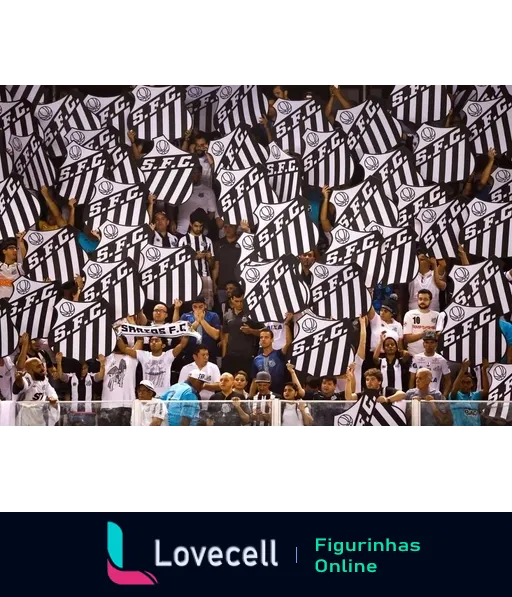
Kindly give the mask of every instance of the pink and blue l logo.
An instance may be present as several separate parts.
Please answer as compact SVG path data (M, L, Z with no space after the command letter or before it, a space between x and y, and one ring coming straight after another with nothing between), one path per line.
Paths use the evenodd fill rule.
M112 582L118 585L129 585L133 586L148 585L156 585L158 582L154 575L148 572L136 571L127 571L123 569L123 533L121 528L116 524L112 522L108 522L107 533L107 543L108 557L107 566L108 576Z

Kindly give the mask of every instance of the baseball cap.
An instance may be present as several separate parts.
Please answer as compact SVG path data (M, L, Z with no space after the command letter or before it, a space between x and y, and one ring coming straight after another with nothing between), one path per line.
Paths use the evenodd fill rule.
M208 380L206 380L206 375L199 370L200 369L194 369L196 370L192 370L188 376L189 379L194 379L200 381L204 383Z
M17 247L17 242L16 238L12 237L14 238L8 238L2 241L0 245L0 250L4 250L11 246Z
M152 382L147 380L142 380L139 385L139 386L143 386L150 390L152 392L155 397L157 393L154 386Z
M261 382L262 383L271 383L272 379L269 373L263 371L258 373L255 379L256 384L257 383Z
M425 332L423 340L433 340L437 341L437 335L435 331L430 330L430 331Z

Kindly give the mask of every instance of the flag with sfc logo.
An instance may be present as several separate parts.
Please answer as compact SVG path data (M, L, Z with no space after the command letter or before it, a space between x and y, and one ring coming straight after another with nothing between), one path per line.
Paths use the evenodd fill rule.
M102 177L94 186L91 198L84 208L83 220L86 225L92 230L98 230L102 224L109 220L118 224L128 226L140 226L148 223L149 216L146 208L147 202L147 190L142 184L123 184L112 181Z
M434 185L415 186L403 185L397 190L398 202L398 226L408 226L418 214L421 209L445 204L448 201L445 190L438 184Z
M292 101L283 99L278 99L274 105L277 116L274 129L275 135L275 141L280 148L286 151L302 155L303 137L307 130L322 132L332 132L333 128L325 116L321 105L313 100Z
M17 329L20 334L28 333L31 338L48 338L51 327L54 306L57 301L60 286L54 282L47 283L34 281L24 276L17 279L13 284L13 293L8 300L10 308L9 314Z
M414 229L410 227L399 228L382 226L372 222L366 229L369 231L377 232L383 237L384 241L381 248L381 252L384 265L384 273L381 281L387 285L408 283L415 279L419 272L419 262L417 256L416 234Z
M44 87L41 85L5 85L12 101L25 100L32 104L42 103L44 92Z
M268 150L256 142L250 132L249 127L241 124L233 131L220 139L216 140L209 145L209 152L214 161L214 167L215 173L224 169L246 169L254 166L258 164L265 164L268 158Z
M348 183L354 174L355 164L343 133L338 129L334 131L325 133L307 129L303 135L305 151L302 153L304 174L305 179L310 186L319 187L326 185L331 187L344 185Z
M381 178L386 196L392 198L396 196L398 188L404 185L413 186L418 186L422 185L423 181L422 177L417 172L413 155L405 146L401 146L385 154L365 154L360 162L364 169L364 177L365 181L369 176L377 175Z
M19 232L25 231L32 227L39 218L41 208L39 202L35 196L23 187L21 179L17 176L10 176L3 181L0 181L0 238L5 239L13 237Z
M65 136L72 128L83 130L99 129L100 128L98 119L89 111L81 99L72 95L68 95L63 98L55 102L38 106L34 113L43 131L43 136L44 144L49 153L50 157L55 158L64 157L67 153L67 144Z
M13 354L17 350L19 343L19 334L9 314L10 308L9 303L3 298L0 302L0 358L4 358Z
M422 124L432 124L447 118L451 108L451 101L445 86L421 85L397 85L393 90L389 99L389 105L392 115L398 120L413 126L419 126Z
M371 297L365 285L365 273L358 264L352 263L338 266L324 265L316 262L311 269L313 277L311 288L311 308L317 315L338 320L345 319L354 319L368 312L371 306Z
M121 261L127 258L137 261L142 247L148 242L151 231L150 226L123 226L107 220L98 228L101 239L93 257L96 262L103 263Z
M220 194L217 203L219 215L225 223L238 226L242 220L247 220L251 228L256 226L255 212L258 206L263 203L267 204L278 203L278 199L269 183L264 166L260 164L247 169L239 170L220 170L217 174L217 179L221 186Z
M374 230L362 232L346 228L341 225L337 225L330 233L331 241L325 256L325 263L328 265L342 265L348 263L357 263L365 273L365 284L367 288L375 288L382 278L384 273L383 268L382 252L383 238L381 234Z
M407 426L406 416L403 410L394 405L382 404L377 402L380 392L366 389L361 397L356 404L334 419L334 426Z
M185 105L185 91L175 86L137 86L133 91L135 102L128 119L128 130L134 130L139 139L154 140L162 136L172 141L184 137L186 131L190 130L192 126L192 119Z
M67 147L67 157L60 169L58 174L57 189L58 194L68 201L73 198L77 199L79 205L87 203L93 195L95 185L97 181L105 176L107 164L107 156L103 150L95 150L87 149L74 142Z
M116 335L112 328L114 323L109 304L104 301L82 303L72 302L64 299L55 305L54 309L57 314L57 318L53 325L48 338L50 346L55 353L61 352L68 358L75 359L81 363L90 359L95 358L100 354L108 357L113 351L117 342Z
M479 307L464 307L456 303L451 303L444 312L440 314L440 320L437 327L443 326L438 348L438 352L449 361L460 363L468 359L474 367L481 365L485 359L493 363L501 361L506 351L506 341L501 332L499 321L501 314L499 306L492 305Z
M385 153L393 149L401 142L402 130L400 123L388 113L376 99L370 99L362 104L348 110L339 110L336 115L336 120L341 126L347 138L348 147L361 159L364 154L375 153Z
M491 257L506 258L512 255L512 236L511 232L512 222L512 203L508 202L502 203L491 203L482 201L474 198L469 204L469 216L465 223L463 231L464 243L469 254L487 258Z
M509 313L512 309L512 287L504 274L505 269L503 263L495 257L477 264L457 266L453 267L449 275L454 284L452 300L461 306L480 307L494 304L500 311L501 315Z
M340 190L333 189L330 201L335 209L335 218L336 224L340 224L344 227L362 231L372 222L387 226L397 226L398 210L394 203L385 195L382 183L378 177L372 176L360 184L353 187Z
M217 110L214 119L215 129L224 135L232 131L241 123L245 124L251 127L257 126L261 117L267 114L268 110L268 101L264 94L254 85L228 85L220 87L217 94L218 100Z
M56 180L56 174L54 166L48 157L41 140L36 133L25 137L12 135L9 142L12 149L12 153L14 162L14 168L18 174L22 177L24 186L28 189L37 192L44 186L50 187L54 185Z
M301 194L301 162L296 158L281 150L275 142L269 143L269 156L266 165L269 184L275 192L280 202L285 202L290 201Z
M102 127L113 126L119 133L121 143L129 144L131 143L128 137L128 118L134 101L131 94L126 94L112 97L100 97L92 95L86 95L84 102L86 107L98 120Z
M508 93L494 100L468 102L463 109L466 116L466 125L469 130L470 139L473 145L476 154L487 154L492 147L499 155L510 151L512 147L512 97Z
M29 231L24 238L27 245L27 252L23 268L32 280L42 281L48 279L53 281L70 282L79 274L87 260L86 254L78 243L76 229L70 226L66 226L57 230L41 232L37 231Z
M240 249L240 256L238 262L238 266L242 269L248 261L263 261L258 256L254 248L254 234L244 232L238 239L237 245Z
M6 137L4 131L0 128L0 182L7 178L11 174L13 167L13 163L11 158L7 150L7 144Z
M244 309L249 318L255 321L285 321L287 313L298 313L306 309L310 303L310 290L299 275L299 259L291 255L285 255L273 261L257 262L246 262L243 268L237 267L236 276L245 288L245 294Z
M185 302L193 300L202 293L202 281L198 269L195 251L189 245L175 249L146 245L140 250L139 265L139 271L141 278L141 284L148 300L157 300L165 304L171 304L178 298Z
M258 221L258 225L254 240L255 251L264 259L275 259L286 254L297 256L311 251L317 246L319 239L319 234L317 226L310 218L308 204L301 196L290 202L271 205L261 204L254 211L254 215Z
M493 172L492 177L493 184L492 185L489 197L489 201L494 202L504 202L512 200L512 169L498 168Z
M439 260L451 258L457 258L460 232L468 216L468 212L466 202L463 197L459 197L443 205L426 208L420 210L416 218L416 230L418 234L419 242L420 247L424 249L429 256L432 256Z
M207 133L215 131L214 118L217 110L218 102L217 93L221 86L189 86L186 91L185 105L192 116L194 129Z
M29 136L39 131L37 124L33 117L30 104L22 100L21 101L5 102L0 102L0 128L13 134L19 136Z
M180 205L189 199L193 190L192 172L198 161L196 157L173 146L164 136L155 139L153 150L141 159L140 168L145 178L146 183L152 193L157 196L158 200L173 205Z
M474 171L475 165L475 160L468 134L466 129L458 127L446 128L438 128L427 125L423 125L417 132L418 144L414 151L416 163L419 172L425 181L443 183L466 181Z
M92 302L103 299L110 304L114 312L113 314L116 321L125 317L137 314L143 308L145 301L145 295L142 287L137 264L130 258L123 261L112 263L99 263L92 261L87 262L83 270L86 280L80 299L86 302Z
M490 418L499 418L507 420L512 413L512 409L510 409L512 396L512 365L495 364L487 371L491 381L488 398L487 413Z
M296 322L295 327L294 339L290 351L290 360L297 371L316 377L344 375L348 367L354 360L354 354L352 348L354 341L354 328L350 319L336 320L318 317L310 310L306 310Z
M70 128L64 135L64 139L67 145L73 142L88 149L114 149L120 144L119 133L112 127L105 127L105 128L86 130L82 130L77 128Z
M106 150L109 159L108 170L108 178L123 184L132 184L141 183L145 184L145 178L127 147L122 146L114 149Z

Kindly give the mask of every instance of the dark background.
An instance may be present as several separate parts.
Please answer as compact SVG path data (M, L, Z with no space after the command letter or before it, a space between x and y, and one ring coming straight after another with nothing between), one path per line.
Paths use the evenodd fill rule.
M506 536L508 515L492 514L119 514L33 514L3 515L0 552L2 594L6 596L51 591L51 595L143 595L155 593L169 595L273 595L340 595L348 591L371 597L383 595L460 595L493 594L497 575L502 576L508 554ZM258 546L261 539L277 539L278 568L186 567L154 568L154 541L157 537L162 543L162 559L178 545L201 547ZM341 563L342 558L326 552L314 553L315 540L318 536L340 541L383 541L387 538L394 541L422 542L420 553L351 553L346 556L354 561L378 563L377 574L320 574L314 571L314 561L319 558ZM118 523L124 531L124 569L146 570L157 577L160 585L152 587L117 587L107 579L106 527L109 520ZM148 496L148 507L163 497ZM299 546L299 565L295 564L295 546Z

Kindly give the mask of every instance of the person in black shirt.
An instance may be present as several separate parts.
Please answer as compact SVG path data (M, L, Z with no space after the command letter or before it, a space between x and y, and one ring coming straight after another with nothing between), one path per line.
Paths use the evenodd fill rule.
M310 270L316 262L316 256L314 251L310 251L300 255L299 258L301 265L300 271L300 275L304 282L311 288L313 278L312 274Z
M169 248L176 248L178 245L178 238L170 233L169 228L170 222L166 212L160 211L155 214L153 221L154 222L151 226L153 232L150 236L150 244L158 247Z
M208 411L213 417L214 424L218 426L244 426L249 424L251 420L250 412L247 402L240 402L244 399L244 395L234 391L234 376L229 373L225 373L221 376L219 384L221 389L210 398Z
M214 245L214 257L215 263L212 274L213 280L218 292L218 297L221 304L227 301L227 297L225 289L226 284L232 280L240 258L241 250L240 246L238 245L237 226L225 224L223 228L226 236Z
M335 417L341 414L345 409L345 405L336 404L345 401L345 395L340 392L336 392L337 382L337 378L333 376L324 376L321 382L320 391L312 395L306 393L306 400L312 400L312 414L315 426L333 426ZM333 404L315 404L314 402L324 402L331 401Z

